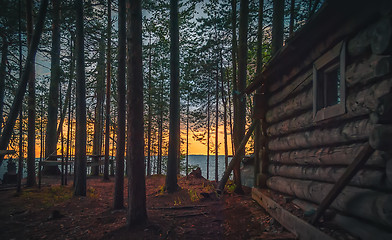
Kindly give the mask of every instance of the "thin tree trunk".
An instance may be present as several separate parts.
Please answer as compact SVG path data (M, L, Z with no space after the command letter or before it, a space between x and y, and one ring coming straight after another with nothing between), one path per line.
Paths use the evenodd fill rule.
M178 150L180 142L180 93L179 82L180 84L179 75L179 31L178 8L178 0L170 0L170 71L170 112L169 135L168 164L167 162L166 189L169 193L175 192L178 188L177 181L177 172Z
M186 176L188 176L189 158L189 110L190 94L190 90L188 90L187 103L187 112L186 129Z
M227 74L227 86L228 92L227 96L228 102L228 110L229 120L230 134L230 138L231 148L232 152L231 155L234 155L234 149L233 134L233 130L232 113L231 95L230 92L231 92L230 83L230 79L228 73Z
M61 150L61 185L64 185L64 144L63 127L61 123L60 134L61 148L60 152ZM61 88L61 84L60 87L60 91L59 98L60 96L59 106L60 111L62 108L62 99ZM60 118L62 119L64 118L63 113L61 110L60 114Z
M255 119L255 121L259 121L259 123L256 127L255 131L254 150L255 161L254 164L254 185L257 186L258 182L258 174L261 173L260 168L260 164L262 160L260 152L263 150L265 151L261 145L261 141L265 127L262 120ZM263 14L264 0L259 0L258 23L257 41L256 60L256 73L257 75L261 74L262 70L263 59L262 54L263 32ZM265 94L265 86L258 88L257 93Z
M247 66L247 42L248 20L249 9L248 8L249 3L248 0L241 0L240 3L239 33L239 43L238 66L238 92L243 93L246 86ZM235 137L234 142L236 150L240 145L241 141L245 135L246 115L246 97L242 94L238 100L237 98L238 104L234 105L238 107L237 112L238 117L234 120L238 122L235 124ZM240 160L234 167L234 182L236 186L235 192L239 193L243 193L242 187L240 171ZM240 152L236 153L242 158L245 154L245 148Z
M152 84L151 80L152 76L151 75L152 57L151 50L152 52L151 39L151 35L150 33L149 40L149 65L148 84L148 130L147 128L148 134L148 138L147 143L148 141L147 154L147 176L150 176L151 174L151 135L152 107L151 96L152 88L151 84Z
M36 104L35 95L35 68L33 65L30 77L28 83L28 136L27 159L27 180L26 185L29 187L36 185L35 162L35 142L36 138L35 129L36 111L35 108ZM26 10L27 32L27 44L29 47L31 42L33 31L32 4L32 0L26 0Z
M0 140L0 150L4 150L8 147L14 126L15 126L16 119L19 113L19 109L21 108L28 81L30 77L30 73L32 68L35 61L35 55L38 48L39 43L42 31L44 24L48 4L48 0L42 0L41 3L37 21L33 35L31 44L28 53L23 74L20 80L16 94L8 116L7 121L2 133ZM0 157L0 166L3 161L3 157Z
M114 172L115 172L114 167L114 149L116 133L117 129L116 125L116 121L114 121L112 128L113 129L112 134L113 134L112 139L111 151L110 164L110 176L114 176L115 175Z
M98 73L96 85L96 89L97 103L95 110L94 134L93 145L93 155L101 155L102 151L102 146L103 124L103 104L105 96L104 88L105 86L105 43L104 34L102 34L99 44L99 48L98 69ZM91 174L95 176L99 176L99 165L98 165L91 168ZM96 157L95 161L99 160Z
M65 179L64 184L67 185L68 183L68 171L69 167L68 163L70 160L70 154L71 156L70 149L70 133L72 125L71 112L71 96L70 97L68 105L68 121L67 130L67 134L66 153L67 151L66 161L65 166L66 164L65 173ZM72 53L71 56L71 66L73 61ZM73 75L73 71L71 71L71 76ZM72 81L72 77L70 77L70 81ZM71 48L72 50L72 45Z
M3 113L4 102L5 88L6 69L8 52L8 46L9 44L5 34L4 33L0 33L0 34L2 38L2 55L0 69L0 135L2 132L4 122Z
M225 160L225 169L227 168L228 164L228 141L227 134L228 136L227 129L227 104L225 92L224 87L225 78L224 77L223 65L222 52L220 52L220 63L221 81L221 91L223 108L223 112L224 130L224 142Z
M215 98L215 139L215 181L218 181L218 146L218 139L219 121L219 79L217 75L216 77Z
M159 100L160 98L159 105L159 109L160 107L159 114L159 123L158 130L159 128L158 139L158 155L157 172L158 174L162 174L162 164L163 146L163 107L162 103L163 99L163 78L162 76L160 93Z
M104 180L109 180L109 148L110 126L110 103L111 81L111 0L108 0L108 16L107 37L107 68L106 72L107 76L106 95L106 108L105 135L106 133L105 140L105 150L104 171Z
M83 0L75 0L76 18L76 38L75 51L77 55L76 60L76 130L75 155L75 188L74 195L79 196L86 196L86 124L86 91L85 72L84 49L84 41L83 12Z
M43 107L44 109L43 97L41 96L40 100L41 106L40 123L40 162L42 162L44 155L44 139L43 124L44 112Z
M144 151L143 94L143 80L142 57L142 13L141 0L134 0L127 4L128 18L128 48L127 75L128 87L127 92L128 106L127 110L128 118L128 127L127 131L128 135L127 155L128 159L128 204L127 223L128 227L132 227L136 225L145 224L147 221L145 176Z
M17 193L21 192L21 188L23 175L23 127L23 104L21 105L19 116L19 156L18 165L17 186ZM18 11L19 15L18 22L18 32L19 52L19 78L21 78L22 74L22 50L21 29L21 0L19 0L18 3Z
M23 157L24 159L23 152L23 112L22 107L19 114L19 154L18 165L17 184L17 191L18 193L21 192L21 188L23 175Z
M120 209L124 208L124 164L125 144L126 122L126 5L125 0L119 0L118 3L118 71L118 82L117 89L118 99L117 138L116 164L115 175L114 209Z
M208 81L207 100L207 168L206 172L207 170L206 176L208 180L209 178L209 164L210 146L210 90L209 83Z
M72 84L74 72L75 64L75 58L73 53L74 51L73 43L75 41L73 32L70 32L71 36L70 47L70 57L71 61L70 68L70 76L69 83L67 91L67 95L68 95L68 91L69 89L68 109L68 116L67 137L67 155L66 159L65 180L65 185L67 185L68 175L68 161L70 160L71 152L71 145L72 143L70 137L71 139L72 120L71 115L72 111L71 107L72 97Z
M231 0L232 14L231 18L232 30L232 68L233 73L232 78L232 85L233 91L232 89L233 107L233 116L234 114L233 124L231 124L231 128L232 134L231 133L232 148L232 152L233 156L235 152L235 147L234 142L237 137L236 138L236 133L235 129L237 129L236 125L238 121L239 120L235 120L238 118L238 106L237 73L237 50L238 52L237 43L237 36L236 32L237 30L236 26L237 22L237 0Z
M58 109L59 95L60 73L60 8L61 0L53 0L52 3L53 7L52 12L52 38L51 61L51 77L49 90L48 107L48 120L46 130L45 158L51 155L56 155L57 151L57 131ZM49 174L54 175L59 174L59 170L57 166L45 166L43 170L43 174Z

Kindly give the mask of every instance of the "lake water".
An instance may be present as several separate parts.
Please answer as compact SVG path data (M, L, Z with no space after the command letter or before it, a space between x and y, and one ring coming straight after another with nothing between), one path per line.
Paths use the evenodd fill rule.
M199 166L202 172L202 176L207 179L207 156L205 155L189 155L188 159L189 163L189 169L190 167L189 174L191 171L191 167L195 168L195 167ZM211 180L215 180L215 157L214 155L209 157L209 179ZM225 168L225 156L223 155L219 155L218 158L218 173L219 179L221 178L224 172ZM2 181L4 173L7 172L7 167L8 161L9 160L5 159L0 167L0 178ZM183 159L182 162L183 169L181 172L182 175L185 175L185 159ZM26 165L24 162L24 176L25 178L27 174L26 169ZM36 160L36 167L38 170L38 165L39 159L38 157ZM16 163L16 169L18 164L17 159L12 160ZM231 159L232 158L229 158L229 163Z

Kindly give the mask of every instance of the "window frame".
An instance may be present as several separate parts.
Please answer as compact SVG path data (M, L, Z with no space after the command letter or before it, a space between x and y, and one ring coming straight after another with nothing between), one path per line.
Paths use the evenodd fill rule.
M342 41L336 45L330 50L315 61L313 65L313 118L316 122L324 120L338 116L346 113L346 92L345 88L346 76L345 72L346 64L346 43ZM322 108L318 110L318 103L319 99L318 92L319 88L317 83L320 72L321 71L325 72L332 68L331 66L327 67L329 65L336 66L333 61L337 61L338 66L340 69L340 102L334 105Z

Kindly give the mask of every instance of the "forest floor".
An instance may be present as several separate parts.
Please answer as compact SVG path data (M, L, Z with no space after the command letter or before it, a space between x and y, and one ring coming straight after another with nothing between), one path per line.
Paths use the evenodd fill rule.
M89 177L87 181L87 197L73 197L72 182L67 186L59 186L60 179L51 177L42 178L44 185L41 190L37 188L24 188L22 193L17 195L14 190L0 191L0 239L294 239L293 235L288 232L251 199L250 189L245 188L245 195L238 195L232 192L229 184L227 192L219 198L214 194L210 194L215 188L214 183L205 179L192 176L179 178L178 183L181 189L172 195L164 192L165 175L156 175L146 178L147 211L149 220L148 224L130 229L126 228L126 210L113 210L114 178L106 182L100 177ZM127 198L127 181L125 181L125 203Z

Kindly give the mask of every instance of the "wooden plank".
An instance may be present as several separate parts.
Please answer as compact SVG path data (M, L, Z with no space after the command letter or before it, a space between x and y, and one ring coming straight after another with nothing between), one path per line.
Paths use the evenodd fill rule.
M316 239L321 240L332 240L332 237L322 232L313 226L301 219L295 216L286 210L281 206L259 190L260 189L252 188L252 198L258 203L273 217L283 226L292 233L296 235L297 239L306 240L312 240Z
M324 212L331 204L341 192L346 185L350 182L352 178L366 162L374 151L374 149L368 144L366 144L358 155L355 159L352 164L350 164L345 172L338 181L333 187L325 198L321 203L317 211L312 220L313 225L317 222Z

